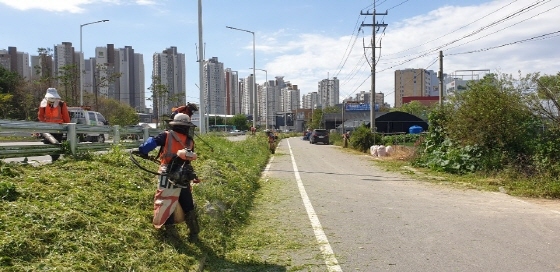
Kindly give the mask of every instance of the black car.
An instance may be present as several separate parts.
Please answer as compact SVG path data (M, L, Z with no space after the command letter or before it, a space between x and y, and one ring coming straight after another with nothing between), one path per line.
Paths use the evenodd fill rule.
M325 129L314 129L309 137L309 140L311 144L314 144L318 142L323 142L321 143L329 145L329 134L327 130Z

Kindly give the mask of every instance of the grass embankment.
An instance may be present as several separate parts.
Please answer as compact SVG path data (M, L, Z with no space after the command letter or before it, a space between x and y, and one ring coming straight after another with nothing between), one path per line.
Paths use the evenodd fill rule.
M384 157L372 157L378 165L389 171L398 172L408 175L420 180L427 181L439 184L451 185L456 187L501 192L516 196L533 198L560 199L560 182L558 177L538 176L524 176L511 169L504 169L491 173L478 172L460 175L434 171L426 168L413 167L412 162L414 158L414 146L394 146L396 152L390 156ZM354 150L352 152L360 152Z
M143 171L130 162L126 151L115 149L105 155L80 154L79 158L64 158L52 164L36 167L25 165L0 163L0 271L27 271L46 270L69 271L189 271L197 269L199 260L227 262L224 258L231 240L232 233L247 221L256 193L260 186L260 175L270 155L264 135L248 136L246 141L233 142L221 137L204 137L205 141L212 145L213 151L201 141L197 141L196 151L200 158L194 162L194 167L203 182L194 187L194 195L197 203L201 230L199 243L193 244L187 242L188 229L185 224L178 225L175 231L154 229L151 223L155 188L155 176ZM143 166L155 171L158 165L149 161L142 161ZM243 262L248 266L259 266L261 263Z

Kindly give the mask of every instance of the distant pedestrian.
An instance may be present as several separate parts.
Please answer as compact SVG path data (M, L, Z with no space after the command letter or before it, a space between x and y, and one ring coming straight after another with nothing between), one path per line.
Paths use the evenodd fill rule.
M350 136L349 132L345 132L344 134L343 132L343 148L347 148L348 147L348 143L350 138Z
M48 88L45 96L40 103L38 113L38 118L40 122L53 123L61 124L64 123L70 123L70 118L68 108L65 102L61 100L60 96L55 88ZM54 139L60 143L63 139L63 133L50 133ZM59 159L60 155L50 155L53 162ZM47 137L42 141L46 144L53 144Z

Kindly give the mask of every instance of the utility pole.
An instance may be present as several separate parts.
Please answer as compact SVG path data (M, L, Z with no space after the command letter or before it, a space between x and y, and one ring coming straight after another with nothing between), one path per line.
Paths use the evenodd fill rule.
M375 94L375 70L376 64L375 60L376 52L376 33L380 27L387 27L389 24L382 23L380 24L376 22L376 15L387 15L387 11L384 13L376 13L375 4L375 0L374 0L373 11L372 13L367 12L365 13L361 12L360 15L372 15L372 24L366 24L362 23L360 27L367 26L372 26L372 35L371 46L372 50L371 67L371 86L370 109L370 128L373 133L377 132L376 131L375 118L375 105L376 101Z
M439 55L440 68L439 71L439 102L440 108L443 104L443 92L444 94L443 87L444 87L443 80L443 52L441 51L440 50Z
M204 84L204 58L203 43L202 6L202 0L198 0L198 29L199 47L198 52L199 50L199 60L198 58L199 66L199 83L203 88L199 87L199 106L200 134L207 134L206 117L206 107L204 91L203 89L205 85Z

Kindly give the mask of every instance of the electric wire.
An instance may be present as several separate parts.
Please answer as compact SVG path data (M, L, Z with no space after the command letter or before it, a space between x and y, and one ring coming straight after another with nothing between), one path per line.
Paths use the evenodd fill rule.
M466 52L454 53L447 54L448 56L453 55L457 55L468 54L486 51L511 45L518 44L526 42L541 40L544 40L552 38L559 37L560 35L560 31L556 31L554 32L553 32L537 36L525 39L496 46L469 51ZM553 36L550 36L554 34L557 34Z
M343 55L343 56L336 69L337 71L333 77L337 77L346 64L346 62L350 56L353 48L358 37L358 33L355 32L357 28L359 33L360 29L359 27L358 29L358 24L361 17L361 15L359 15L357 20L355 26L348 44ZM356 33L356 37L355 38L353 43L352 41L352 37L354 37L354 33ZM351 48L350 46L351 42L352 44ZM350 51L347 50L350 48Z
M530 5L523 8L500 19L482 27L468 34L454 40L438 46L434 48L426 50L417 54L415 56L403 61L396 62L384 63L383 64L391 64L398 63L386 69L390 69L399 66L403 64L426 56L433 53L441 50L445 47L467 38L475 35L481 32L506 21L516 17L527 11L537 7L551 1L552 0L540 0L535 2ZM412 56L411 54L406 56ZM534 16L530 18L534 18Z
M495 13L518 1L519 0L515 0L511 2L487 14L473 21L454 30L443 35L413 47L393 53L386 55L389 56L395 55L406 52L419 47L427 44L440 39L454 33L471 25ZM389 58L392 59L399 59L397 58ZM405 57L407 56L402 56ZM398 57L401 58L403 57Z

